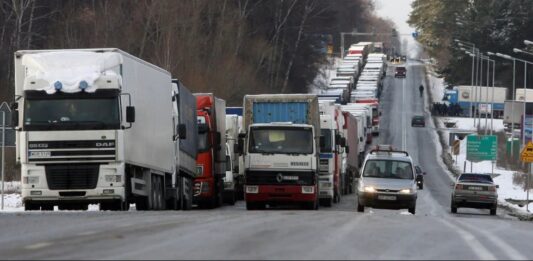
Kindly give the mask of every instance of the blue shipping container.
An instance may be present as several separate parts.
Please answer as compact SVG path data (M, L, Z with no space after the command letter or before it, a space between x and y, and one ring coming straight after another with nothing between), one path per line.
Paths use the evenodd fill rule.
M242 116L243 114L243 108L241 107L226 107L226 115L230 115L230 114Z
M308 124L307 120L308 118L308 103L304 102L258 102L253 104L253 122L256 123L286 122L291 122L295 124Z

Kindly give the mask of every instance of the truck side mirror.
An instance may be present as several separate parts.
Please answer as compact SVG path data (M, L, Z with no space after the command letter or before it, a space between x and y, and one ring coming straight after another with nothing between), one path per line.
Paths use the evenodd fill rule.
M184 124L178 124L177 128L178 132L179 139L186 139L187 132L186 125Z
M347 146L345 147L345 151L348 155L350 150L349 146Z
M379 113L379 116L383 115L382 114L381 110Z
M235 166L234 167L233 172L235 173L239 173L239 166L237 165Z
M321 148L325 146L325 138L322 134L319 138L319 145Z
M11 114L12 118L11 116L12 125L13 127L17 127L18 126L19 118L18 111L12 111L12 116Z
M130 123L134 123L135 121L135 107L133 106L127 106L126 109L126 122Z
M361 136L359 139L360 142L363 142L363 138Z
M236 154L241 155L243 154L243 147L242 142L241 144L239 139L239 143L235 143L234 146L234 148L233 149Z

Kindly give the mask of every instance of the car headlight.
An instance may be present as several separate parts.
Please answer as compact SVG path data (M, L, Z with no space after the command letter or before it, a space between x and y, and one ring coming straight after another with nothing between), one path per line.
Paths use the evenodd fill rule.
M411 189L403 189L399 191L401 192L399 193L404 194L410 194L411 193Z
M373 187L369 186L365 186L364 189L365 192L369 192L371 193L376 192L376 189Z

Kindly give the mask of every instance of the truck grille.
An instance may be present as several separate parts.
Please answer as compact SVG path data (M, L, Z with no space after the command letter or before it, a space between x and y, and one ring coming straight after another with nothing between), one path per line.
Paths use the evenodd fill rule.
M247 185L312 185L316 184L316 178L315 173L311 172L289 172L267 171L247 171L245 177Z
M99 174L99 164L63 164L57 165L49 165L45 166L46 178L50 190L85 189L92 189L96 188Z
M88 161L107 162L116 160L116 155L115 140L71 140L69 141L32 141L28 142L28 161L33 163L42 162L59 162Z

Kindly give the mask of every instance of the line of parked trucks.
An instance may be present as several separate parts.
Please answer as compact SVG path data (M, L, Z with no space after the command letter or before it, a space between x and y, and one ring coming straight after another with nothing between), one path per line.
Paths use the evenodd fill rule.
M101 210L126 210L134 203L137 210L190 209L195 205L207 208L215 208L225 203L232 204L241 199L245 199L247 209L260 209L281 204L298 205L306 209L317 209L319 205L328 206L340 201L343 195L353 193L360 166L373 133L379 133L378 97L357 97L347 102L312 94L279 94L245 95L242 107L227 107L225 101L210 93L191 93L181 81L172 78L169 72L118 49L80 49L76 50L45 50L19 51L15 53L15 95L13 123L16 128L17 162L21 165L22 199L26 210L87 209L89 204L99 204Z

